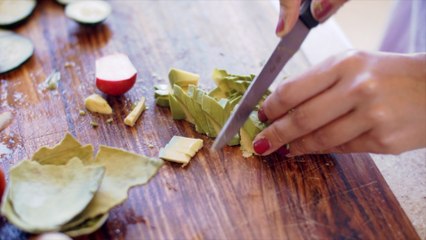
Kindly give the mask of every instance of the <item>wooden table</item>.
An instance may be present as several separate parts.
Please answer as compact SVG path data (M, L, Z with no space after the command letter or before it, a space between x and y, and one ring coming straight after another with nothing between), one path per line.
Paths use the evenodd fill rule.
M56 144L68 131L84 143L101 144L123 148L150 156L157 156L159 149L174 135L204 138L205 146L186 168L168 162L149 184L131 189L129 200L112 211L106 223L98 232L80 239L418 239L416 232L369 156L365 154L310 156L282 160L278 155L262 158L256 157L243 159L238 147L226 147L221 154L208 151L213 141L196 133L191 125L185 122L172 120L169 109L154 106L153 84L165 80L170 67L176 67L199 73L202 77L201 85L207 88L213 86L210 75L214 67L224 68L233 73L257 73L277 42L274 32L276 12L268 1L109 1L113 6L113 14L104 24L94 27L81 26L64 17L63 7L52 1L39 1L36 10L29 20L13 30L33 40L36 48L34 56L19 69L0 76L0 88L1 112L8 110L13 112L15 117L12 125L1 133L1 141L11 152L1 155L3 168L7 170L12 165L30 156L39 146ZM95 58L114 52L122 52L128 55L138 70L138 81L133 89L124 96L107 98L114 110L114 124L105 124L106 117L96 115L78 116L85 97L96 91L94 71ZM122 123L132 102L138 100L141 95L146 96L149 108L132 129ZM63 74L58 91L43 91L38 87L55 68ZM0 239L24 239L28 236L1 219L0 224ZM89 125L91 120L101 123L96 130ZM70 67L66 62L76 64Z

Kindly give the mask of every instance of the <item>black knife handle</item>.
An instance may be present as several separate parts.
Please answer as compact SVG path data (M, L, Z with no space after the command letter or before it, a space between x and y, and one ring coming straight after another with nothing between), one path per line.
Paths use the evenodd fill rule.
M312 13L311 6L311 4L312 0L304 0L301 6L299 18L309 29L311 29L318 25L319 23L314 17Z

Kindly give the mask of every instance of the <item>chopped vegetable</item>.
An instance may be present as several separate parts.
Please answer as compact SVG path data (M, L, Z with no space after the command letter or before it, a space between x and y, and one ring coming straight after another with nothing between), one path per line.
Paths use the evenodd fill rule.
M190 85L198 85L198 80L199 82L200 76L197 74L178 69L174 68L172 68L169 73L169 81L172 88L175 84L180 86L181 87L186 87Z
M79 115L82 116L86 115L86 112L83 110L79 110Z
M45 88L49 90L53 90L57 89L58 85L59 80L60 82L61 76L60 72L56 71L54 71L48 76L44 82L44 84Z
M109 3L105 1L97 0L87 0L83 1L73 1L66 5L65 10L65 15L69 18L74 20L79 23L84 24L95 24L103 22L111 13L112 9Z
M104 98L97 94L92 94L85 99L85 106L89 111L102 114L112 114L112 109Z
M28 39L14 33L10 31L0 30L0 47L1 51L0 58L0 74L10 71L20 66L32 56L34 49L33 43Z
M42 165L35 161L24 160L10 170L10 186L13 186L13 191L9 191L5 199L11 203L16 214L22 223L12 222L27 231L34 233L38 233L50 231L58 231L60 227L73 219L86 208L101 185L105 170L104 166L85 166L79 159L74 157L68 161L66 165Z
M93 128L97 128L99 126L97 122L91 121L90 124Z
M135 123L145 109L146 108L145 101L145 97L141 97L141 98L137 105L136 106L124 120L124 123L129 126L132 127L136 124Z
M196 86L199 76L185 71L172 68L169 74L169 80L173 90L168 92L169 102L169 106L174 120L185 120L195 125L195 130L210 137L216 137L230 116L235 107L241 99L244 93L254 78L254 75L235 75L227 73L225 70L215 69L213 72L213 79L218 86L207 93ZM257 119L257 112L254 111L251 116L240 130L239 134L235 135L228 144L230 146L240 145L245 157L253 155L254 151L252 147L253 138L266 126ZM156 86L157 90L155 92L156 101L166 94L164 86ZM179 154L179 161L187 161L186 155ZM163 150L161 155L166 156L170 155L169 151ZM264 100L269 93L269 90L260 102Z
M169 102L169 98L171 90L170 89L168 85L164 84L159 84L154 86L154 94L156 105L163 107L169 107L170 103Z
M0 26L8 26L19 23L31 15L36 5L36 1L34 0L1 0L0 3Z
M98 89L107 94L112 95L120 95L125 93L131 89L135 83L137 75L137 71L131 62L127 55L119 53L115 54L109 55L96 60L96 85Z
M160 149L159 156L160 158L171 161L179 163L183 163L183 167L187 165L193 156L202 148L203 144L203 140L201 139L190 138L178 136L174 136L170 141L165 147Z

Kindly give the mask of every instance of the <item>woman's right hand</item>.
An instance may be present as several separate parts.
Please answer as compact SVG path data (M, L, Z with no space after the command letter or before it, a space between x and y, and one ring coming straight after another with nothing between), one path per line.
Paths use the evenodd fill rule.
M280 9L279 20L277 25L276 32L277 36L282 37L286 35L295 25L299 16L300 7L302 0L280 0ZM311 4L311 8L314 18L320 22L324 21L338 10L347 0L312 0Z

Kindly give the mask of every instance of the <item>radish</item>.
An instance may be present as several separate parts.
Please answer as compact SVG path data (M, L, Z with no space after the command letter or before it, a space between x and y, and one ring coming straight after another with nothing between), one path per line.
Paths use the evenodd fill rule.
M106 94L111 95L119 95L123 94L132 88L136 80L137 72L127 55L119 53L108 55L96 60L96 84L97 88Z

